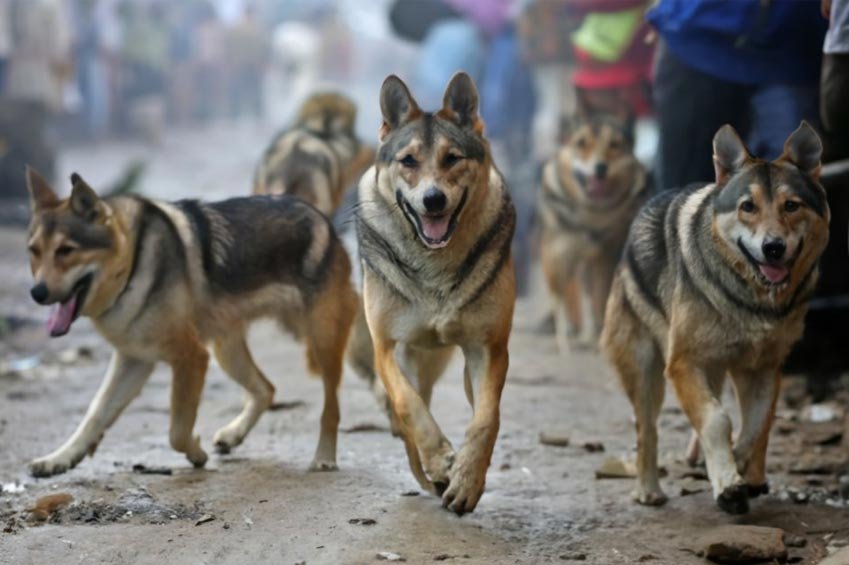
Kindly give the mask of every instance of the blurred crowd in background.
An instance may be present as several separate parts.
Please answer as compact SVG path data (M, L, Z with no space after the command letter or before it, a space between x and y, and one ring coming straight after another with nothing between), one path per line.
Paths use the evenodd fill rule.
M558 141L561 118L571 113L578 97L584 106L628 113L637 119L637 154L655 169L659 186L670 187L711 178L710 139L720 124L730 122L748 138L754 153L772 158L781 152L780 142L805 118L829 135L831 157L849 157L846 81L849 9L845 0L379 0L67 0L0 0L0 169L20 172L20 161L30 162L50 174L57 139L64 143L108 140L117 136L141 136L154 144L166 129L235 118L284 127L300 101L316 89L334 87L351 96L361 108L359 125L364 139L373 139L379 121L377 93L381 79L393 71L406 79L424 108L438 105L448 77L460 68L472 74L481 92L481 111L499 164L519 187L532 185L540 162L551 155ZM0 192L10 190L4 180Z

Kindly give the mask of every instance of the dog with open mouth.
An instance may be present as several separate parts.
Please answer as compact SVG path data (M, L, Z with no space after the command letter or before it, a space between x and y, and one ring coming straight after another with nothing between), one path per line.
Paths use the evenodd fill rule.
M412 472L425 489L442 497L443 505L458 514L473 511L481 496L499 427L499 405L508 365L508 346L516 289L510 248L515 224L515 211L503 179L493 163L478 112L479 96L471 77L461 71L448 84L441 109L434 113L422 111L403 82L393 74L384 81L379 98L383 117L376 165L364 174L360 184L357 228L363 271L363 295L367 335L358 337L356 328L351 342L361 344L361 359L371 358L387 393L399 433L404 442ZM462 446L457 453L430 414L431 390L459 346L465 357L465 393L475 412Z
M30 294L38 304L53 306L47 325L51 336L64 336L80 315L90 318L97 331L115 348L104 382L74 434L56 451L31 463L29 472L38 477L57 475L74 467L87 455L93 455L104 433L143 387L158 361L166 362L173 369L170 444L198 468L206 463L207 455L193 431L209 359L207 344L211 344L220 367L246 390L243 411L214 435L215 450L225 454L240 444L273 400L274 388L253 361L245 339L250 321L268 316L305 342L309 370L324 379L325 399L313 470L335 470L339 410L337 396L348 335L357 307L357 296L349 280L351 264L328 219L307 203L289 196L236 198L214 203L190 200L168 203L125 194L101 198L78 174L71 175L72 193L61 200L41 175L29 168L26 173L32 210L28 244L34 283Z
M562 133L563 141L556 153L544 166L537 208L540 221L540 256L542 268L552 301L557 342L561 352L579 348L595 349L603 324L604 310L614 272L624 246L630 224L647 196L648 175L633 153L633 117L624 112L599 112L580 107L575 115L565 122Z
M780 370L792 346L801 337L809 299L817 282L819 259L827 243L830 212L823 187L818 183L822 145L817 133L805 122L786 139L782 156L772 162L753 157L732 127L724 125L714 137L715 183L662 193L646 204L633 224L608 302L601 344L616 370L635 411L638 438L636 499L640 504L659 505L667 501L658 481L656 421L662 405L666 380L670 381L702 447L714 497L720 509L735 515L749 511L749 498L767 492L766 461L768 438L780 386ZM728 376L732 381L742 416L740 431L732 443L732 423L721 403L723 384Z

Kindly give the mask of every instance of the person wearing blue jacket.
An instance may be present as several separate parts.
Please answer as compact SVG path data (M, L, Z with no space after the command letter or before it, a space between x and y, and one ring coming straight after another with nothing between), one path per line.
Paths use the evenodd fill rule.
M659 188L682 188L690 182L709 181L714 177L711 143L717 128L729 122L747 139L750 150L757 156L772 159L781 154L783 142L803 118L816 123L818 112L818 87L823 41L827 23L821 15L819 2L792 0L660 0L645 16L661 37L655 66L654 99L660 134L658 165Z

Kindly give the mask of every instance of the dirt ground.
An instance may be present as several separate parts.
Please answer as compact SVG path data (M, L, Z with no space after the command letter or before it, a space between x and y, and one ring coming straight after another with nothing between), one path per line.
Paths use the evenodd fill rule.
M300 347L269 324L259 323L250 336L255 357L277 387L276 409L265 414L244 444L228 456L212 455L206 469L195 470L168 446L169 373L160 366L143 392L106 435L95 455L64 475L39 481L26 475L26 462L61 445L81 419L106 367L110 349L82 319L65 339L47 340L43 327L47 314L29 301L24 232L18 229L0 228L0 315L0 484L0 563L68 563L371 563L380 551L396 554L408 562L539 563L571 560L600 565L628 563L694 564L707 562L697 555L700 535L712 527L728 524L769 525L805 539L805 546L789 548L791 561L812 564L849 542L849 508L839 492L847 452L841 433L845 398L811 408L799 380L788 379L770 447L769 466L772 493L753 502L751 514L741 517L725 516L713 503L705 481L680 462L690 431L671 393L661 417L661 458L669 473L662 483L671 500L662 508L644 508L630 502L631 479L596 480L594 472L609 457L633 459L635 440L630 407L607 366L593 353L559 356L552 337L534 332L541 312L539 299L519 301L511 345L511 364L502 404L502 423L484 495L475 513L460 518L440 508L439 500L420 491L408 469L402 443L392 436L366 385L348 372L340 391L342 418L337 473L307 473L317 436L322 383L307 376ZM262 143L240 143L240 136L210 134L210 138L239 147L219 164L219 173L199 180L184 172L177 183L164 181L185 162L200 162L201 154L176 155L167 147L144 151L152 163L145 190L162 197L228 193L226 181L245 186L253 159ZM213 362L208 375L197 428L206 451L212 453L211 437L240 410L241 392ZM464 398L459 355L434 392L434 415L456 447L471 413ZM109 147L64 155L63 168L76 161L82 173L104 180L117 171L115 155L125 158L142 149ZM74 500L39 523L28 510L44 495L68 493ZM540 443L540 433L569 436L570 447L554 447ZM589 451L584 443L601 443L604 451ZM238 135L253 139L253 131Z

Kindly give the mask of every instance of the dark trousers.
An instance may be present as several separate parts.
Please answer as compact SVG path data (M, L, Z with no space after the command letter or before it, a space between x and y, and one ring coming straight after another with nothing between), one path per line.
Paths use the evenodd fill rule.
M835 160L849 158L849 97L849 54L825 54L823 60L820 90L820 113L826 140L827 160Z

